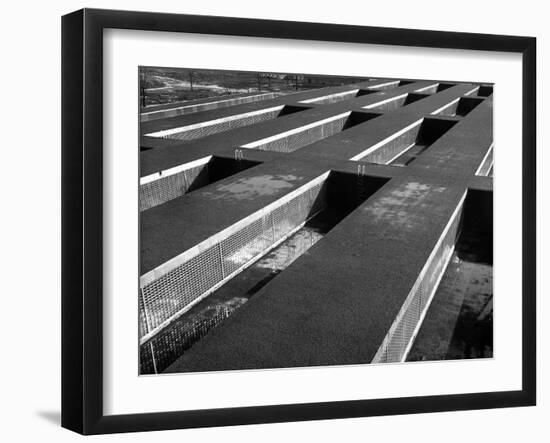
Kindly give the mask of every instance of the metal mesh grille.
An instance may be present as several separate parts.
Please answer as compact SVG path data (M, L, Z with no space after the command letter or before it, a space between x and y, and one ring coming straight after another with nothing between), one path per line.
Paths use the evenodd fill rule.
M362 161L380 164L385 164L389 161L397 156L407 148L414 144L417 138L421 125L419 124L397 137L380 147L371 153L360 159Z
M300 131L275 140L270 141L260 145L256 146L257 149L271 151L287 153L295 151L305 146L313 143L333 135L343 130L345 124L348 116L341 117L342 118Z
M368 87L369 90L380 91L382 91L397 88L399 85L400 87L400 82L396 81L397 82L392 82L385 84L377 86L372 86Z
M184 105L174 108L161 111L146 111L141 114L140 120L143 122L181 115L184 115L209 110L223 108L233 106L240 104L249 103L275 98L279 94L273 93L265 93L265 94L215 101L208 103L201 103L194 105Z
M433 113L433 115L444 116L455 116L456 114L457 109L458 109L459 102L458 100L446 107L445 107L438 112L437 113Z
M383 103L376 105L372 105L368 107L369 110L384 111L392 111L397 109L403 106L405 102L406 98L407 97L401 97L396 99L387 101Z
M144 345L140 346L139 352L140 364L140 374L156 374L155 367L155 363L153 355L152 344L148 342Z
M142 287L144 313L149 322L149 332L153 332L164 322L172 318L192 302L228 278L254 261L299 227L309 218L324 207L327 203L318 200L324 200L325 194L321 194L324 182L309 187L287 202L260 216L241 229L231 234L197 255Z
M199 185L198 181L203 181L206 185L208 181L208 163L164 177L139 186L140 190L139 202L141 211L151 208L183 195L188 191L190 187Z
M420 280L413 286L413 290L407 298L378 351L374 361L378 363L393 362L400 362L405 358L410 344L414 339L414 335L424 312L428 307L431 294L436 290L436 286L445 270L445 266L453 250L460 224L460 210L452 222L443 240L432 258L427 265L427 269Z
M181 141L191 140L238 128L270 120L276 118L280 112L280 108L269 112L265 112L254 115L250 115L228 120L221 120L215 124L207 125L191 129L181 128L181 131L168 134L160 137L170 139L183 140ZM154 134L148 134L151 136L157 136Z
M317 105L331 104L347 100L352 98L356 96L358 91L354 90L348 92L335 94L324 97L326 98L311 100L305 100L304 103L313 103Z
M292 231L302 224L307 219L311 206L308 191L292 200L288 203L274 210L272 214L273 226L273 234L276 240L283 238L287 233Z
M149 329L148 325L147 324L146 314L145 312L143 300L143 296L140 289L139 304L139 321L138 325L139 331L139 335L140 337L148 333Z
M155 329L163 322L171 317L223 279L220 263L219 246L215 245L196 256L143 287L144 307L148 315L151 331Z
M438 91L439 85L440 84L434 84L434 85L416 90L414 92L426 94L433 94Z
M328 186L326 181L323 182L309 189L309 198L312 203L310 214L310 218L326 208L328 204L328 199L327 192Z
M268 217L262 217L243 228L222 241L220 245L220 252L223 259L223 267L224 277L233 273L261 254L272 245L274 241L271 228Z
M217 326L227 318L237 308L232 308L223 306L218 309L215 314L207 318L196 318L182 324L176 324L164 330L146 343L140 346L140 358L141 374L150 374L159 373L163 371L186 351L207 334L211 330Z

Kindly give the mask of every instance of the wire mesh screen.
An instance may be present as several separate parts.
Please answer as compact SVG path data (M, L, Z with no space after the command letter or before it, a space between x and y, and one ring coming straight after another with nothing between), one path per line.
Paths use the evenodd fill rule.
M318 99L310 100L306 100L302 103L313 103L317 105L331 104L347 100L352 98L356 96L359 90L353 90L351 91L347 91L343 93L332 94Z
M319 201L325 197L323 182L308 187L288 201L284 201L267 213L260 214L244 227L216 242L211 246L142 287L142 295L143 301L140 305L143 317L148 320L148 333L157 332L164 322L172 319L190 304L253 262L301 226L306 220L314 215L313 208L317 212L327 204Z
M139 304L139 324L138 322L139 335L140 337L148 333L149 329L146 318L145 313L143 300L143 296L140 289Z
M206 185L209 179L208 167L208 163L206 163L195 167L187 169L177 173L166 176L142 185L140 185L139 198L140 211L154 207L183 195L188 192L189 188L194 185L196 188L201 180Z
M220 243L220 251L222 259L222 268L224 273L224 277L233 273L261 254L274 243L271 226L267 217L263 217L252 222L242 229L231 235Z
M419 89L414 92L420 92L424 94L433 94L438 91L439 85L438 83L435 84L428 87Z
M144 345L140 346L139 352L140 362L140 374L153 374L157 373L155 366L154 356L152 347L152 343L149 342Z
M198 317L182 324L175 324L167 328L147 342L140 346L140 366L141 370L140 374L150 374L159 373L163 371L179 357L188 350L211 330L227 318L236 308L223 306L213 314L207 317Z
M287 153L295 151L305 146L313 143L333 135L343 130L345 124L349 116L342 116L344 117L332 121L302 130L274 140L269 141L254 147L261 150Z
M400 97L393 100L386 101L386 102L375 105L369 106L368 110L385 111L392 111L397 109L403 106L406 100L406 96L404 97Z
M250 103L270 99L277 97L278 93L263 93L263 94L241 97L230 99L215 99L211 102L192 105L182 103L182 105L174 108L163 110L145 110L141 115L140 120L143 122L160 119L210 110L228 107L246 103Z
M361 161L380 164L385 164L403 152L407 148L414 144L417 138L421 125L419 124L380 147L371 153L360 159Z
M433 115L446 116L455 116L459 103L458 99L451 104L450 105L445 107L438 112L433 114Z
M220 264L219 247L216 245L209 248L143 287L144 310L149 321L151 333L165 321L177 313L217 283L223 279L223 275Z
M396 81L394 82L389 82L389 83L377 86L372 86L368 89L379 91L381 91L393 89L399 86L403 86L403 82Z
M263 112L251 113L211 122L212 124L188 127L183 127L178 130L171 131L163 135L164 131L157 134L147 134L151 136L184 141L191 140L242 127L270 120L276 118L283 107L267 112Z
M424 273L416 283L400 310L392 326L383 341L373 361L377 363L399 362L404 360L417 331L424 313L428 306L430 298L437 288L440 279L444 272L449 259L453 252L460 225L462 207L456 214L434 255L428 263Z

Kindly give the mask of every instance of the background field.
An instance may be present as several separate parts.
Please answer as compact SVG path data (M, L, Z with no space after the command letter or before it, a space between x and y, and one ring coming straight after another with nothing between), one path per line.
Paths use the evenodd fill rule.
M249 72L235 71L201 70L182 68L147 67L140 67L140 101L142 108L153 105L191 100L222 95L240 94L255 92L270 92L287 93L316 88L332 86L338 86L367 80L367 78L306 75L300 75L284 73Z

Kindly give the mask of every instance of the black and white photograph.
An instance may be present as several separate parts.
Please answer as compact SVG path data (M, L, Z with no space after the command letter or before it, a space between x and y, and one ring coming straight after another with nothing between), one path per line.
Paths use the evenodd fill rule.
M395 363L424 365L438 360L493 359L493 228L500 220L493 220L493 98L499 84L457 79L358 77L290 72L231 71L180 66L138 66L139 88L136 92L139 126L139 271L138 318L139 375L147 375Z

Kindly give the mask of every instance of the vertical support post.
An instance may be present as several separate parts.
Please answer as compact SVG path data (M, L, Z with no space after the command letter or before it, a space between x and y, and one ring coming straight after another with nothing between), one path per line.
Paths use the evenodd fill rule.
M149 333L153 329L150 320L148 313L147 307L145 303L145 299L143 293L143 288L140 288L140 293L141 301L143 306L143 310L146 322L147 331L145 332Z
M145 319L146 325L146 329L147 329L146 333L148 333L153 329L151 323L148 312L147 306L146 306L142 288L140 288L139 293L140 291L141 302ZM154 349L152 342L150 339L149 343L151 351L151 356L153 365L154 373L158 375L158 373L155 354Z
M225 272L223 258L222 243L220 242L219 241L218 246L219 254L221 270L222 274L222 278L225 278L226 275Z
M156 374L158 374L158 370L157 367L155 354L153 344L151 339L149 342L151 351L153 367L155 375Z

